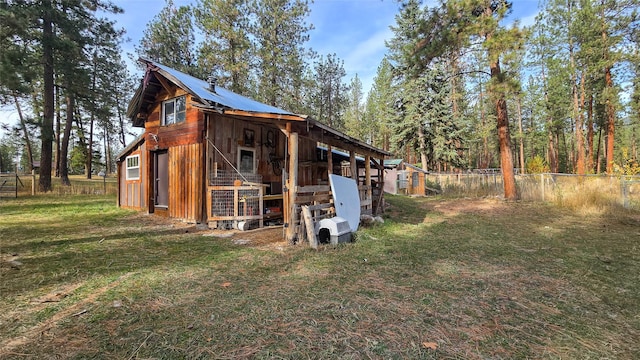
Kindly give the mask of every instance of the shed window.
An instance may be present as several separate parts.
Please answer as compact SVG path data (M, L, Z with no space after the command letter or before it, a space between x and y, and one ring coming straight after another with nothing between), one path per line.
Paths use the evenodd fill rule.
M238 170L242 173L255 173L256 169L255 168L255 150L251 148L242 147L238 147Z
M126 179L129 180L137 180L140 178L140 174L139 155L134 155L126 158Z
M162 104L162 125L167 125L184 122L186 118L186 97L187 96L183 95L170 100L164 101Z

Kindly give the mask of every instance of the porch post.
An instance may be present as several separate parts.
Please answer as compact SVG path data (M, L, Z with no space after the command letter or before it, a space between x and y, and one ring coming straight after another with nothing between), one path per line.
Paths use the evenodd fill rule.
M380 193L379 200L373 215L377 215L379 213L384 213L384 186L385 178L384 161L384 157L381 157L380 160L379 167L380 165L379 174L380 174L379 178L378 191L380 191Z
M370 155L366 155L365 158L365 185L367 188L367 199L374 200L372 199L371 178L371 167L370 165L371 159Z
M357 165L355 153L354 151L350 151L350 162L351 178L355 180L356 182L356 184L358 184L358 180Z
M332 153L332 149L331 145L328 145L327 148L327 167L328 175L334 174L333 173L333 164Z
M298 133L291 132L291 126L288 122L287 126L287 130L289 134L288 139L289 166L288 193L289 219L285 219L288 224L286 231L286 238L288 242L293 243L295 239L297 228L296 222L298 218L298 215L295 210L296 190L298 182Z

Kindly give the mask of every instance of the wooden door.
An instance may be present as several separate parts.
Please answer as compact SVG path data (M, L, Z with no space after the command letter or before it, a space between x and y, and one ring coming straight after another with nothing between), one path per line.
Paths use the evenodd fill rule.
M169 166L169 158L167 150L162 152L156 152L155 155L154 188L155 207L168 208L169 190L169 172L168 170Z

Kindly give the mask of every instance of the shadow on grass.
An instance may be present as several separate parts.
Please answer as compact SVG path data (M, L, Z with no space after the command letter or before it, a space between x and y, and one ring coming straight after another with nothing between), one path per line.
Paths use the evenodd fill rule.
M386 211L385 217L388 219L398 223L417 224L422 223L429 212L429 210L424 206L423 203L430 200L426 198L415 198L399 195L395 195L385 194L385 198L392 206L384 211Z
M196 227L171 226L170 222L159 224L152 217L147 219L116 208L109 197L94 199L74 196L69 198L52 197L51 205L44 199L35 199L35 206L27 201L11 205L13 213L0 219L4 240L0 249L1 277L0 292L15 297L21 294L91 279L97 276L116 276L124 272L145 270L150 268L194 265L206 263L221 257L228 257L233 247L228 243L212 237L203 237L194 231ZM15 257L23 264L18 269L8 266L5 259ZM37 213L30 211L35 207L48 210ZM2 204L0 209L5 209L6 205ZM52 216L57 224L52 224Z
M634 339L640 336L637 318L640 290L634 270L640 266L635 224L613 223L598 217L586 218L541 204L460 201L442 201L436 211L430 199L390 198L390 222L358 231L355 244L321 247L317 252L304 247L290 247L281 251L252 249L196 234L162 233L143 226L131 232L126 214L100 226L120 228L100 243L100 234L71 234L85 227L70 228L71 243L60 242L49 249L40 247L29 266L42 262L44 267L33 270L23 281L37 285L41 275L51 276L53 285L68 283L100 273L111 277L140 268L141 275L130 278L105 294L107 300L71 321L61 322L56 332L15 351L40 355L61 351L60 342L78 345L64 347L64 357L155 358L305 358L311 354L318 358L541 358L601 358L609 357L636 358L640 352ZM437 349L427 348L424 343L436 343ZM113 299L121 302L119 307L110 306Z

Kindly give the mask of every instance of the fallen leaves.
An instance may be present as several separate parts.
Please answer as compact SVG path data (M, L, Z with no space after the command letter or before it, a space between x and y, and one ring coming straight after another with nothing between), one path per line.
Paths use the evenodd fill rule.
M433 350L437 350L438 344L434 342L423 342L422 344L425 348Z

